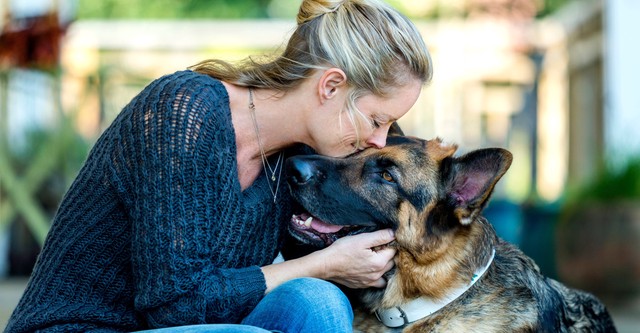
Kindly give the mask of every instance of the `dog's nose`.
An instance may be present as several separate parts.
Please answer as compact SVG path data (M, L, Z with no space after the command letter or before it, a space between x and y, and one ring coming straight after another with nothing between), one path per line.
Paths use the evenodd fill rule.
M303 185L311 181L315 174L316 173L314 165L310 162L303 159L299 157L292 157L287 160L287 169L288 179L291 184L299 185Z

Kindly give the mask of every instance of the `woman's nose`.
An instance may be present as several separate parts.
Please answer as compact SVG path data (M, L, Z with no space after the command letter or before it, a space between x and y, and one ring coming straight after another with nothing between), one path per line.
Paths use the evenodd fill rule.
M370 147L379 148L377 149L383 148L386 144L386 140L388 132L390 126L382 126L380 127L375 129L365 142L366 142L367 146Z

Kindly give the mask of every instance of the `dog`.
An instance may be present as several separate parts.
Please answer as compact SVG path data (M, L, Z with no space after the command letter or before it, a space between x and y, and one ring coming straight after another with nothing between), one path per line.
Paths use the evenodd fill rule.
M298 244L316 249L325 247L341 237L386 228L394 229L396 240L388 245L396 248L395 267L385 274L387 287L356 290L358 299L354 302L354 330L367 333L374 332L616 332L615 327L605 306L594 295L569 288L558 282L542 275L536 263L516 247L498 237L490 223L481 215L498 181L511 165L513 155L505 149L493 148L475 150L456 157L457 145L443 143L442 139L426 140L405 136L389 136L386 147L379 149L368 149L343 158L333 158L316 155L290 157L286 162L287 180L292 196L306 211L293 217L289 226L290 233Z

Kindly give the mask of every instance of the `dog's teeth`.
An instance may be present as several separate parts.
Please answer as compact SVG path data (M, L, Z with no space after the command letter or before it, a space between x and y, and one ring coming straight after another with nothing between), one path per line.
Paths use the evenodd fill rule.
M304 221L304 225L307 227L310 227L311 225L311 223L313 219L313 217L310 217Z

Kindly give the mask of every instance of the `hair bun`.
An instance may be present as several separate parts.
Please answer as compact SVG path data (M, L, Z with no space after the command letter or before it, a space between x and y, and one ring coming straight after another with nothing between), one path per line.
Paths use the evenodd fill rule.
M346 0L303 0L298 13L297 18L297 24L301 25L327 13L335 12L340 6L344 4Z

